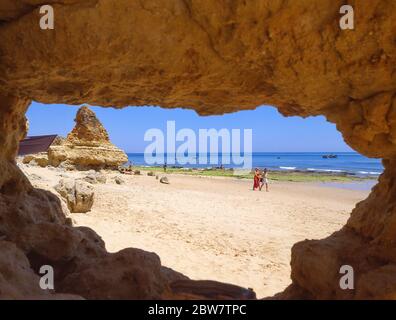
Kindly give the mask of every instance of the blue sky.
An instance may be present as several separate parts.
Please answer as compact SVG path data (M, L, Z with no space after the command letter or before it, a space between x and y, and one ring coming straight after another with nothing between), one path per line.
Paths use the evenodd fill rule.
M176 121L176 129L191 128L198 134L198 129L222 128L233 129L253 129L253 152L345 152L352 151L344 142L340 133L336 130L335 125L327 122L324 117L312 117L304 119L297 117L284 117L273 107L263 106L251 111L245 111L219 116L208 116L204 117L197 115L194 111L181 109L164 109L157 107L130 107L122 109L91 107L108 131L112 142L127 152L143 152L145 148L150 142L144 141L144 135L147 130L153 128L159 128L165 132L167 121L172 120ZM27 113L30 124L29 135L58 134L64 136L74 127L74 118L79 106L59 105L46 105L33 102Z

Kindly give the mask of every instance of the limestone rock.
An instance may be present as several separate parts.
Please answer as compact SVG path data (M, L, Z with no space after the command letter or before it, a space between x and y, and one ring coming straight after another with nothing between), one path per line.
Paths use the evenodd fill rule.
M96 179L98 183L105 184L107 180L107 178L105 174L100 172L96 172L95 177L96 175Z
M53 267L55 272L55 281L57 292L61 292L58 285L66 275L72 272L82 265L86 264L107 254L102 239L93 231L86 227L73 227L65 225L61 225L47 222L35 224L23 228L14 240L17 244L26 254L29 259L32 269L38 272L42 265L49 265Z
M62 291L81 295L89 299L158 299L162 297L168 289L167 283L161 272L161 266L159 257L156 254L137 249L128 248L98 259L68 275L62 282L61 287Z
M72 227L76 224L76 221L71 217L66 217L65 221L65 225Z
M106 175L100 172L94 171L90 171L86 177L84 177L84 180L89 183L94 184L100 183L101 184L105 184L107 180Z
M392 278L396 276L395 272L396 256L394 249L394 235L396 231L396 226L394 221L395 211L396 161L384 161L385 171L380 177L378 185L374 187L370 196L365 200L357 204L344 228L325 239L299 242L293 246L291 264L293 285L279 297L284 298L300 298L339 299L388 298L396 296L396 288L393 284ZM341 276L339 272L342 265L350 265L354 270L356 290L342 290L338 284ZM390 285L383 285L386 281Z
M66 179L61 179L57 185L55 186L55 190L64 198L68 206L69 210L73 213L77 212L84 213L90 211L92 207L94 200L94 188L88 183L80 180Z
M241 300L256 299L256 294L252 289L248 289L237 286L219 282L213 281L202 280L198 281L196 280L183 279L179 280L176 280L170 283L171 292L173 293L172 299L214 299Z
M120 176L118 176L114 177L114 179L115 183L119 185L124 184L125 184L125 180Z
M48 300L67 299L67 300L82 299L80 296L68 294L56 294L51 290L42 290L39 285L40 278L31 267L28 259L24 252L17 247L14 243L6 241L0 241L0 299Z
M92 184L96 184L97 182L95 175L91 174L89 174L82 179L87 182Z
M78 145L89 146L99 146L102 144L110 144L109 138L108 134L106 130L97 118L93 111L86 106L82 106L77 112L75 121L76 125L71 132L67 136L66 142L78 146Z
M66 141L66 139L64 137L57 135L53 142L52 142L51 146L58 146L63 145Z
M49 296L49 292L41 289L39 285L39 278L30 267L29 260L21 250L17 248L15 244L7 241L0 241L0 299L25 299L29 297L34 297Z
M170 183L167 177L161 177L160 179L160 183L167 184L169 184Z
M172 269L168 267L162 266L161 269L162 275L166 278L169 283L173 282L177 280L189 280L189 278L183 274Z
M75 119L76 123L75 127L69 134L65 140L60 142L60 145L51 145L48 152L49 164L56 167L62 164L67 167L73 167L77 169L91 169L116 168L120 165L128 161L127 155L111 143L107 132L95 115L87 106L83 106L78 111Z
M67 261L74 257L75 253L79 244L83 238L83 234L78 232L74 229L66 226L49 223L40 223L27 226L26 228L22 229L16 240L19 246L26 252L31 254L32 253L47 258L50 262L61 261Z
M31 173L27 175L30 181L38 180L42 180L43 178L40 176L36 174L32 173Z
M16 175L10 187L4 188L0 194L0 237L4 236L8 239L13 239L20 231L20 230L28 225L43 222L50 222L60 224L65 223L66 217L61 200L54 194L45 190L35 189L30 185L28 180L24 181L18 181L18 175L22 176L20 172L15 172Z
M395 276L396 270L396 264L392 263L392 264L385 265L371 271L363 275L359 280L356 286L357 289L356 296L357 299L366 299L389 300L396 300L396 280Z
M86 261L90 258L97 258L105 255L104 244L103 240L93 231L86 227L80 227L74 228L66 225L62 225L45 222L31 225L23 228L14 240L30 257L34 257L33 260L37 266L39 260L43 263L49 263L66 262L78 258L82 261Z
M45 167L49 165L48 155L46 152L44 152L40 153L27 155L23 158L22 162L25 164L37 165L41 167Z

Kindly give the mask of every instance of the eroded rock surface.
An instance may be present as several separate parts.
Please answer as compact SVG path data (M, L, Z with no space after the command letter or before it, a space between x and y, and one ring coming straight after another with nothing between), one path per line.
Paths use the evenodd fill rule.
M31 270L29 261L22 250L18 249L14 243L6 241L0 241L0 289L0 299L18 299L32 297L48 296L49 293L40 289L39 284L39 277Z
M92 184L98 184L96 183L105 184L107 180L107 179L106 175L104 173L91 170L88 174L84 179L86 181Z
M66 202L70 211L70 212L74 213L78 212L83 213L90 211L94 202L94 189L92 185L87 182L81 180L67 179L61 179L57 185L55 186L55 190L59 193Z
M110 142L108 134L106 130L97 118L95 114L87 107L83 106L78 111L75 119L76 123L75 127L69 134L65 140L58 145L51 145L48 151L49 164L56 167L62 165L69 168L88 169L116 168L120 165L128 161L127 155L120 149L115 146Z
M165 176L160 178L160 183L166 184L170 184L169 179Z
M22 161L24 164L28 164L37 165L41 167L45 167L48 166L49 162L48 160L48 156L47 152L42 152L35 154L31 154L24 156Z
M326 239L298 243L292 250L292 285L278 298L394 298L396 293L395 281L396 199L396 48L396 1L348 1L355 9L355 30L340 31L339 24L341 0L305 1L264 0L260 1L160 0L139 1L121 0L49 0L45 2L54 5L56 20L55 31L44 31L39 28L39 14L37 1L29 0L4 1L0 7L0 180L0 234L12 240L23 227L42 222L64 224L55 196L33 188L17 167L14 160L19 139L26 133L24 114L31 99L48 103L91 104L105 106L152 105L193 108L201 114L218 114L270 104L276 106L283 115L323 115L337 126L348 144L365 155L384 159L385 171L370 197L356 206L347 225L343 229ZM114 278L87 267L69 277L71 283L84 273L98 279L107 296L132 297L125 287L118 293L109 288L108 281L119 280L126 266L120 261ZM346 292L339 289L339 267L348 263L355 268L356 290ZM160 289L157 264L141 277L155 289L138 293L134 297L158 296ZM85 297L98 297L99 287L92 293L86 290L92 285L88 282L80 294ZM101 271L106 272L108 262L117 255L100 259Z
M146 252L138 249L128 248L115 253L104 256L84 265L84 264L64 278L61 285L62 291L71 293L80 294L89 299L160 299L169 290L165 281L161 273L161 265L159 257L155 254Z
M234 300L232 299L241 300L256 299L256 295L252 289L248 289L233 285L212 281L199 281L189 280L182 279L171 282L170 286L172 291L176 298L181 299L198 299L202 297L206 297L210 299L221 300Z
M115 176L114 178L114 182L117 184L122 185L120 184L125 184L125 181L123 177L119 176Z

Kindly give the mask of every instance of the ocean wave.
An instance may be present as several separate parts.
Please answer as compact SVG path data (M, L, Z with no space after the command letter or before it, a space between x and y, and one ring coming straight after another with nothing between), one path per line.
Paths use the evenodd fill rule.
M359 174L366 175L379 175L382 173L380 172L364 171L358 171Z
M315 171L322 172L326 172L343 173L348 171L337 169L325 169L311 168L307 168L307 171Z
M296 167L287 167L281 166L278 168L285 170L296 170Z

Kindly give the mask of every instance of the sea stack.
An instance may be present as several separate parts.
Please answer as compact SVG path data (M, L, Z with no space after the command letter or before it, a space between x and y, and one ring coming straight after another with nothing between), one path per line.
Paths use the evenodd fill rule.
M127 155L120 149L111 143L107 131L98 119L93 111L86 106L82 106L78 111L75 119L76 125L61 145L52 145L48 152L49 164L56 167L61 166L68 168L74 168L79 170L102 169L113 169L128 161Z

